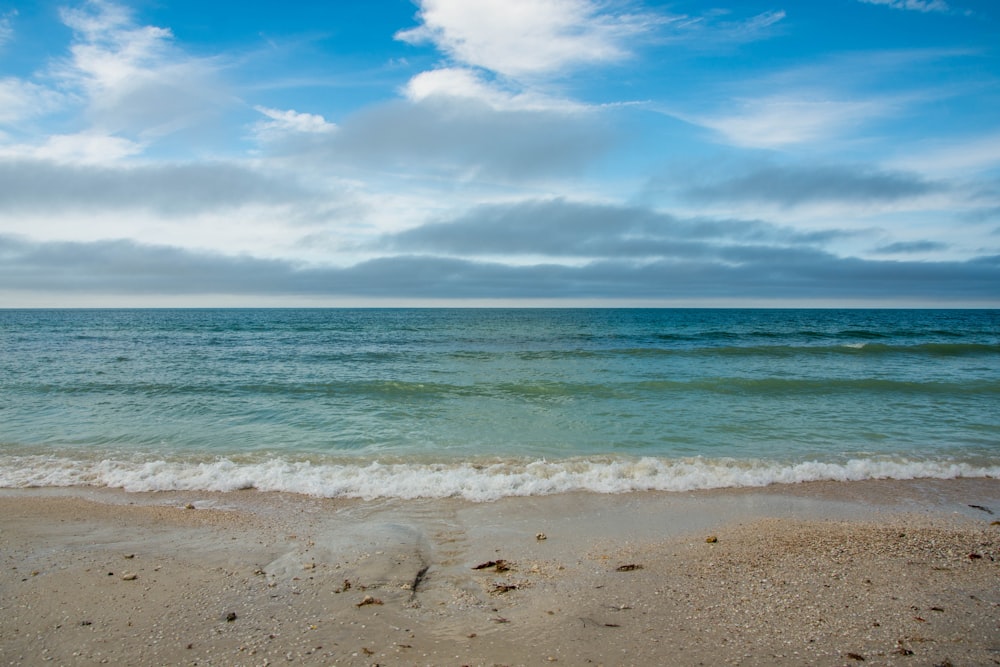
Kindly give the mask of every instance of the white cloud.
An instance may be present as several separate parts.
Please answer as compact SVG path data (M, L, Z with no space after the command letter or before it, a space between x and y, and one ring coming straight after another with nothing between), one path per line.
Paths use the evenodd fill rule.
M938 145L894 159L890 163L893 167L916 170L927 174L942 175L951 175L988 170L1000 167L1000 132L993 132L974 137L954 140L944 145Z
M80 9L63 9L61 15L64 23L75 32L76 41L71 48L72 58L67 76L80 77L95 89L112 89L123 84L138 73L155 66L165 57L172 34L170 30L151 26L135 27L128 12L125 8L100 0L94 0L87 5L95 11Z
M545 111L572 112L587 109L586 105L540 91L540 81L580 66L620 61L631 56L627 41L661 19L646 15L610 12L607 4L589 0L418 0L421 26L398 32L395 38L410 43L429 43L450 57L451 64L418 74L409 81L402 92L409 101L416 103L435 98L448 98L475 101L497 111Z
M13 17L17 16L18 13L15 9L0 16L0 48L12 39L14 32L12 22Z
M188 127L195 127L229 101L210 61L189 57L174 46L170 30L151 26L136 26L129 9L105 0L92 0L77 9L62 8L60 17L73 34L68 56L55 61L34 80L12 77L0 79L0 124L8 126L0 138L4 145L0 154L9 157L29 157L71 163L111 163L140 153L156 139ZM59 133L48 136L36 126L19 126L56 111L71 113L72 124L61 124Z
M43 86L15 78L0 79L0 124L14 124L26 119L42 115L58 107L63 101L63 96L59 93Z
M713 9L700 17L636 11L629 12L630 3L601 0L417 0L419 27L397 32L396 39L414 44L429 43L446 55L450 63L414 76L401 92L412 104L435 99L468 100L500 112L542 112L571 113L599 108L550 91L551 81L580 67L616 63L632 58L637 39L643 34L668 25L673 35L659 35L656 39L718 44L756 39L785 18L785 11L767 11L739 21L720 21L728 12Z
M885 104L877 101L850 101L830 99L814 99L789 96L773 96L761 98L742 100L740 109L731 114L696 116L678 116L685 120L716 130L728 143L738 146L752 148L781 148L794 145L813 143L832 139L848 128L885 114L887 109Z
M885 5L894 9L911 10L925 13L930 12L946 12L950 11L949 5L943 0L858 0L868 4Z
M76 134L52 135L39 144L11 145L0 147L0 157L21 157L49 160L59 163L84 164L98 164L111 163L141 153L143 149L142 145L121 137L91 132L84 132Z
M328 122L322 115L298 112L294 110L282 110L259 106L254 109L271 120L260 121L254 125L254 132L260 139L267 140L278 138L290 134L326 134L334 131L338 128L336 124Z
M785 10L774 10L761 13L748 20L742 27L743 32L750 34L766 29L774 25L783 20L786 16Z
M149 137L162 136L195 123L229 101L215 74L215 67L208 61L189 57L174 46L171 30L152 26L137 26L127 8L102 0L92 0L83 9L63 9L61 15L65 24L74 31L74 42L70 49L70 57L55 67L53 74L64 89L81 92L87 102L90 119L101 131L109 133L127 133Z
M786 18L786 12L782 10L772 10L763 12L742 20L729 20L730 10L708 9L701 16L679 15L671 16L668 21L672 29L666 38L670 41L683 44L690 49L712 49L766 38L774 32L773 28Z
M595 63L619 61L629 56L627 40L646 29L650 17L633 14L615 14L604 11L605 5L587 0L419 0L421 26L397 33L396 38L409 43L431 43L458 63L486 69L511 78L553 74L568 68Z
M476 71L464 68L443 68L420 73L412 78L407 84L403 92L410 101L417 103L436 97L445 97L474 100L484 103L495 111L564 111L571 112L585 110L586 106L570 100L556 98L540 93L530 91L520 92L512 92L495 83L487 82Z

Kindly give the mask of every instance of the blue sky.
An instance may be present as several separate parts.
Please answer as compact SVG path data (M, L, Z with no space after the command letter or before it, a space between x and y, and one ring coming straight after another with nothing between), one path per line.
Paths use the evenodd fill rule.
M988 0L865 0L674 2L619 0L377 0L366 2L11 2L0 1L0 306L494 305L791 306L1000 306L1000 6Z

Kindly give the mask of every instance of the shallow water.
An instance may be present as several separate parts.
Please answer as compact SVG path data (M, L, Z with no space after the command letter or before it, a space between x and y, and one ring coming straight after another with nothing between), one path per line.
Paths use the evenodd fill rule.
M88 484L140 490L264 488L322 495L419 497L456 495L481 499L585 489L600 491L754 486L780 481L999 475L1000 471L1000 311L854 310L437 309L343 310L0 310L0 486Z

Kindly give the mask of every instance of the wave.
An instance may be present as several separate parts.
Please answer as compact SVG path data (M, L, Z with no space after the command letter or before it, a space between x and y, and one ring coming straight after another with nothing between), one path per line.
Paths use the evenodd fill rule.
M103 383L91 382L66 386L39 384L22 387L21 391L43 394L124 394L153 398L195 396L219 397L274 396L290 398L333 397L352 397L383 401L433 401L451 398L502 397L525 400L557 400L577 398L623 399L692 392L716 395L756 395L764 398L784 395L866 393L890 394L974 396L1000 396L1000 381L988 379L953 381L868 378L821 378L721 377L670 378L603 383L544 380L513 382L502 381L461 384L396 380L363 380L355 381L266 383L219 385L211 383L179 385L148 383ZM207 404L199 402L197 408L205 408Z
M634 348L610 352L638 356L673 355L708 356L775 356L782 357L840 355L864 356L899 355L915 355L949 357L957 356L1000 355L1000 344L940 342L912 344L895 344L854 341L829 345L810 344L800 345L788 345L776 344L698 347L682 348Z
M176 491L231 491L253 489L326 497L373 499L384 498L412 499L458 497L479 503L511 496L549 495L577 491L616 493L643 491L685 491L821 481L856 481L874 479L958 478L963 477L1000 478L1000 465L983 465L946 459L923 460L881 457L852 459L844 462L807 461L787 464L757 460L691 458L681 459L645 458L570 459L561 461L527 460L438 463L392 462L318 462L280 458L244 461L227 458L198 462L172 460L114 460L86 461L63 457L26 455L0 457L0 488L87 486L117 488L130 492Z
M800 344L782 344L778 343L723 345L646 346L610 348L536 350L512 353L518 358L526 361L604 357L686 357L703 358L716 356L729 357L813 357L837 355L866 356L911 355L917 357L951 357L1000 355L1000 344L975 342L930 342L910 344L887 343L854 340L829 344L808 343ZM500 352L455 352L452 357L492 359L504 353Z
M713 394L735 394L764 397L811 394L816 395L845 394L892 394L966 396L986 395L993 396L1000 394L1000 381L984 380L955 382L933 381L910 381L874 378L753 378L722 377L688 380L654 380L637 383L638 389L655 393L697 391Z

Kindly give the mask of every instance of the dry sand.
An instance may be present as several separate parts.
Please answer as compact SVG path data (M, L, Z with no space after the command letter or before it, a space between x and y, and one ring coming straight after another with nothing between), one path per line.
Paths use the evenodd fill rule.
M0 503L0 664L259 665L728 665L1000 665L1000 524L1000 483L997 479L819 484L699 493L575 494L474 504L456 500L386 501L329 500L254 492L142 494L90 489L2 491Z

